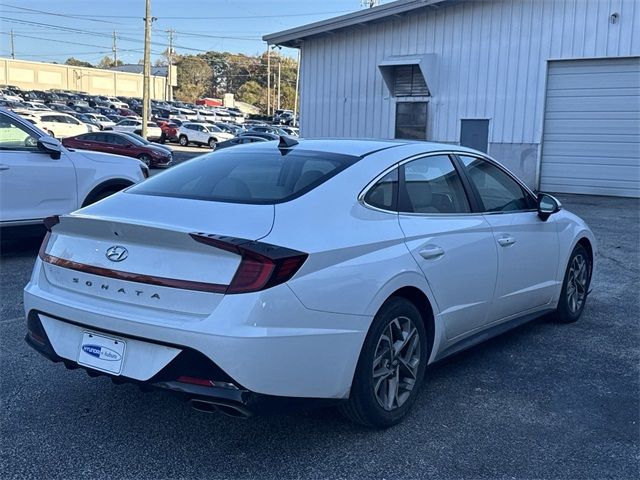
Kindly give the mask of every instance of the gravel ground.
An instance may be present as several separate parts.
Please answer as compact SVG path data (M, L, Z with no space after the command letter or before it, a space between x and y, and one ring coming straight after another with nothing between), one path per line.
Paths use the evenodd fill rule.
M200 478L532 478L639 478L639 363L640 207L638 200L582 196L560 196L566 207L587 219L600 243L593 291L581 321L572 325L557 325L540 319L429 368L427 388L423 389L411 415L401 424L385 431L372 431L347 423L332 409L307 411L288 416L260 417L244 420L195 412L177 399L161 393L141 393L135 386L115 386L106 378L91 379L81 371L69 371L44 359L22 341L25 332L21 289L28 280L38 246L25 242L20 248L3 252L0 262L0 400L0 477L5 478L117 478L121 479ZM207 150L190 148L188 154Z

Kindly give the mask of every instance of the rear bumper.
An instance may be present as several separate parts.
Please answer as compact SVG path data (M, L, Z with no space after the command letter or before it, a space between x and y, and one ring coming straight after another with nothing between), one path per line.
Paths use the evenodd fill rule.
M24 301L26 316L37 314L44 317L44 325L53 353L67 363L76 363L84 330L105 331L124 339L132 339L139 348L128 350L121 375L147 384L182 351L194 351L204 356L243 389L256 394L284 397L343 399L348 397L359 354L371 320L369 316L347 315L306 309L285 284L260 292L238 295L226 295L216 304L209 316L180 318L176 313L113 301L108 298L92 297L55 286L47 282L41 263L38 259L31 281L25 288ZM165 349L153 349L153 345L170 346Z
M177 396L183 400L191 402L194 408L201 410L206 409L207 405L213 407L207 411L219 410L235 416L247 417L256 415L286 413L304 408L333 405L342 402L336 399L302 398L268 395L255 393L238 384L213 362L202 354L186 347L177 346L182 350L173 360L148 380L142 381L124 376L116 376L80 365L73 361L59 356L55 351L39 319L39 312L31 311L28 317L28 330L24 340L27 344L54 363L63 363L67 369L83 369L92 377L107 376L116 384L135 384L143 391L163 390ZM178 380L185 377L214 380L215 384L208 386L195 384ZM98 330L98 332L108 334L112 332ZM56 321L65 322L62 318ZM95 331L95 327L89 327Z

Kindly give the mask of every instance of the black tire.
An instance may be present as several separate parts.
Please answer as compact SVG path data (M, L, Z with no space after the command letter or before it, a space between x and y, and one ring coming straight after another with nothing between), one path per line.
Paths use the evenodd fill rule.
M187 137L184 135L180 135L178 143L182 146L188 146L189 142Z
M137 158L143 162L147 167L150 167L151 165L151 156L147 154L139 154Z
M208 142L208 146L213 150L215 150L217 146L217 142L214 138L210 138Z
M102 191L97 194L91 198L91 200L84 202L86 203L82 206L84 207L90 205L110 196L118 192L120 190L114 189L108 189L103 191Z
M428 360L430 345L422 316L414 304L404 298L392 297L384 304L376 315L370 328L361 351L354 377L348 401L341 406L342 413L350 420L368 427L387 428L400 422L410 410L417 397L420 387L424 381L426 364ZM414 327L419 349L416 355L418 362L415 367L413 385L407 396L407 390L398 395L399 389L395 389L398 405L389 409L384 408L379 395L376 395L375 383L378 383L381 394L389 383L383 383L389 379L398 378L398 372L403 372L401 366L407 364L390 363L386 360L382 360L376 365L389 372L395 368L396 373L384 377L380 376L378 381L374 383L374 358L378 352L378 358L383 358L379 350L384 344L383 337L388 336L387 331L398 318L409 319ZM401 348L396 358L401 358L402 348ZM406 395L404 400L400 401L402 395ZM400 385L409 385L400 381Z
M553 320L560 323L574 323L579 319L585 307L589 291L592 273L592 260L589 254L583 245L578 244L574 249L569 259L566 270L557 309L552 315ZM584 273L575 276L575 269L580 266L584 261Z
M165 144L167 140L166 134L163 132L160 137L159 142L161 144Z

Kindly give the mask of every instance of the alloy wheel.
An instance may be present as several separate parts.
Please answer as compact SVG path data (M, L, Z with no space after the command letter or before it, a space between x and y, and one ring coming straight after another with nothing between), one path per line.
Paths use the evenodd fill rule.
M409 397L416 383L420 360L420 334L412 320L403 315L392 320L383 331L377 343L372 369L374 392L379 405L387 411L392 411L402 406Z
M145 154L143 154L138 157L145 165L149 167L151 163L151 157Z
M566 292L568 307L571 313L574 314L578 313L581 309L584 303L587 293L589 278L589 273L588 262L582 254L578 254L573 259L570 266L567 284Z

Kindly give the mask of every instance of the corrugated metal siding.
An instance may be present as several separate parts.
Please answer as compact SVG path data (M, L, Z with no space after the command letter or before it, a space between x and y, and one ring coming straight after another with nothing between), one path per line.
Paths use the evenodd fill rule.
M545 64L548 59L603 57L640 55L640 33L633 30L640 25L640 2L633 0L486 0L466 2L438 9L428 9L380 23L349 28L332 34L305 40L302 49L301 128L303 136L392 137L395 107L376 65L388 56L434 53L438 56L437 69L426 80L433 92L429 112L428 139L456 143L459 139L461 118L491 118L489 143L540 144L544 107ZM620 14L619 23L611 24L608 18L613 11Z
M640 197L640 58L580 60L551 62L549 67L541 168L541 188L546 191Z

